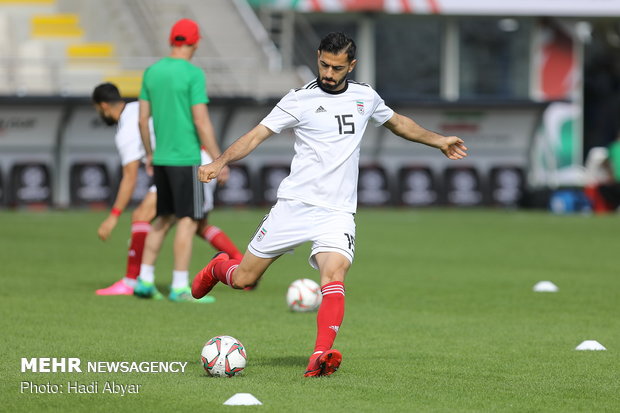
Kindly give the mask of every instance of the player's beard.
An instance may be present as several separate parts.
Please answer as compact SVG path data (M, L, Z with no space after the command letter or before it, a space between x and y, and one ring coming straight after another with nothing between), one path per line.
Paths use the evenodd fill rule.
M329 80L332 81L335 79L329 78L327 79L323 77L319 78L319 84L321 88L330 91L332 91L338 88L347 78L346 74L341 80L333 84L325 83L325 80Z
M117 124L117 121L111 117L101 114L100 117L105 124L109 126L112 126Z

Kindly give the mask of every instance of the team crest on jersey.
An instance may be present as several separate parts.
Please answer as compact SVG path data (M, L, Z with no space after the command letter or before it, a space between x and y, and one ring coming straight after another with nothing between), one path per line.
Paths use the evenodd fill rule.
M357 101L356 104L358 113L362 115L364 114L364 102L362 101Z
M267 230L263 227L262 227L256 237L257 242L263 241L262 240L266 234Z

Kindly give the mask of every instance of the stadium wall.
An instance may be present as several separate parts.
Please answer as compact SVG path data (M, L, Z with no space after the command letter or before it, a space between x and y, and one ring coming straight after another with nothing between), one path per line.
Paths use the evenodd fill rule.
M546 105L529 102L477 102L473 103L393 104L395 110L411 117L427 128L463 137L473 151L468 158L460 163L450 162L435 150L405 141L392 135L386 128L369 126L362 142L359 183L359 204L367 206L400 206L417 207L440 206L491 206L515 208L526 204L528 188L526 181L530 160L530 149ZM2 208L108 208L113 201L120 178L121 166L113 141L115 129L107 126L100 120L87 98L4 98L0 100L0 204ZM289 130L267 140L249 156L232 167L231 180L216 194L220 205L240 206L270 205L274 202L277 187L286 174L293 155L294 136ZM243 99L215 99L209 106L213 124L224 148L259 122L276 103ZM149 185L149 178L143 172L133 199L140 200Z

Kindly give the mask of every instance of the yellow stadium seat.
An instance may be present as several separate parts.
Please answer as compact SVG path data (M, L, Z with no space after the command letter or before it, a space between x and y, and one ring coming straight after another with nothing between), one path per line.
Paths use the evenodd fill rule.
M17 5L21 6L34 5L52 5L56 3L56 0L0 0L0 4L7 5Z
M53 14L51 15L36 15L31 18L31 35L34 37L80 37L85 33L79 24L79 16L76 14Z
M114 45L111 43L85 43L81 44L72 44L67 47L67 56L70 58L109 58L114 56L115 52Z
M105 77L104 81L114 83L119 89L123 97L135 98L138 97L141 89L142 79L142 71L123 71L116 74L112 74Z

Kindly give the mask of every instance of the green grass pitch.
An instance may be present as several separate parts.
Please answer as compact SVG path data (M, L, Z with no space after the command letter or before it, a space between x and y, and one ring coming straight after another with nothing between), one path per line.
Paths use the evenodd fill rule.
M298 277L319 278L307 263L308 245L278 260L267 272L256 292L236 291L220 285L215 288L216 304L174 304L166 300L157 302L128 297L97 297L94 291L119 279L124 273L130 214L124 214L111 240L103 244L96 238L96 230L105 212L0 212L0 324L3 355L0 359L0 411L120 412L124 411L401 412L573 412L620 412L620 221L618 217L555 216L544 212L444 209L440 210L362 209L357 214L356 260L346 281L346 315L335 345L344 355L340 370L330 378L308 379L301 377L315 339L315 314L293 314L286 309L285 294L288 284ZM87 361L188 361L186 373L21 373L21 357L79 357L83 367ZM208 378L198 359L205 340L224 333L242 340L250 360L243 376L228 379ZM34 394L19 392L23 380L39 384L100 383L140 384L140 394ZM241 247L246 243L266 210L230 210L215 210L210 221L226 230ZM156 282L167 293L171 276L172 244L169 236L157 265ZM213 255L212 248L196 238L190 273L192 277ZM236 393L252 393L264 406L228 407L222 403ZM533 284L548 279L559 285L559 293L533 293ZM608 351L575 351L575 347L588 338L599 341Z

